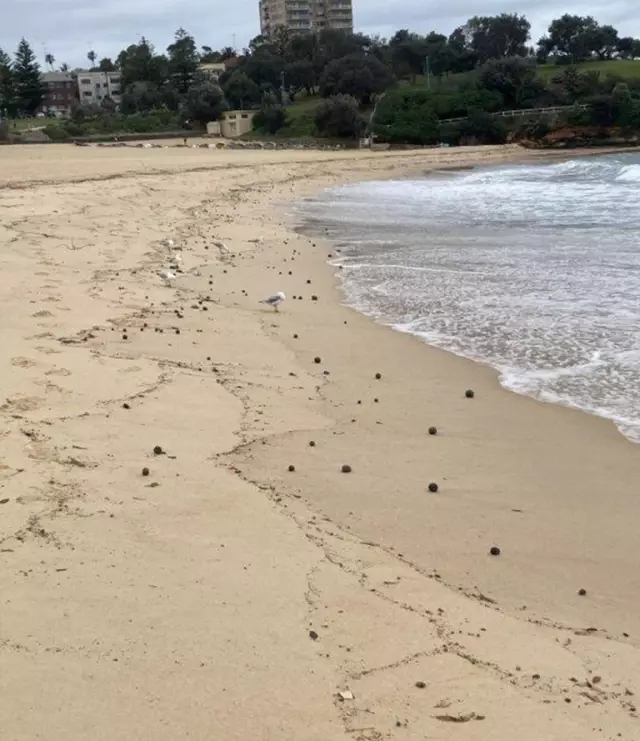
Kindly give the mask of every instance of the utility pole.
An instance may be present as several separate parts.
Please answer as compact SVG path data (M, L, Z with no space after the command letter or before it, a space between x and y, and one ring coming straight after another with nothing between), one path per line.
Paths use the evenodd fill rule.
M431 90L430 81L431 76L430 67L430 60L429 56L425 56L425 76L427 88L427 90Z
M284 69L281 73L281 102L284 107L285 103L285 74Z

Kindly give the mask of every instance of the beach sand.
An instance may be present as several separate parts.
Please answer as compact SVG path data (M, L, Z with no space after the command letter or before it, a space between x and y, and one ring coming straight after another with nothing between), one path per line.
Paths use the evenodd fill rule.
M328 256L334 248L293 231L289 204L324 187L351 181L425 174L435 169L540 159L546 155L507 147L389 153L108 148L53 146L0 147L0 241L3 358L0 367L0 738L12 741L105 741L398 739L559 741L640 738L635 693L640 690L640 451L605 420L505 392L493 371L389 330L343 306ZM168 257L167 238L183 247L183 272L170 289L155 274ZM280 289L289 297L277 314L257 301ZM212 242L222 238L234 255L225 258Z

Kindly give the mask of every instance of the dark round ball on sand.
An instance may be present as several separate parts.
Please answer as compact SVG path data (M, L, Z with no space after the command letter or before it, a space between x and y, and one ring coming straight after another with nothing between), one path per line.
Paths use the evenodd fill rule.
M490 548L490 554L493 556L499 556L501 553L500 547L494 546Z
M129 410L131 408L129 404L125 402L124 404L123 402L123 408Z
M298 334L294 334L293 337L294 339L298 339Z
M341 472L347 474L345 473L350 473L352 472L352 468L350 465L346 464L344 464L341 468Z
M587 591L583 588L579 590L578 593L579 596L586 596L587 592Z
M128 336L127 334L123 334L122 337L123 340L128 340Z
M149 468L145 467L142 470L142 476L149 476L150 472Z
M422 689L426 688L426 683L423 681L417 681L415 684L416 688Z
M289 465L288 470L290 472L295 472L295 466L293 465Z
M429 435L437 435L438 431L436 427L435 426L433 426L428 429Z
M316 444L315 441L311 440L310 442L309 440L309 446L311 447L315 447Z
M430 492L434 493L438 492L438 490L439 488L437 483L433 482L431 482L430 484L429 482L428 488Z
M157 445L153 448L154 455L159 455L163 454L164 451L163 451L162 447Z
M382 374L377 372L375 376L376 380L380 380L382 378Z
M312 301L318 301L318 296L316 295L312 295Z
M465 397L469 399L473 399L475 395L475 392L471 389L467 389L465 392Z
M321 358L318 356L317 355L314 359L314 361L316 364L320 364L321 362Z

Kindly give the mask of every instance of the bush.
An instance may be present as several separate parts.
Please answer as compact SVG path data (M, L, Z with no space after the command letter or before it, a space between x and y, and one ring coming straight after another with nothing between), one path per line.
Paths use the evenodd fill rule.
M365 124L360 114L357 101L349 95L336 95L320 102L316 108L314 118L317 131L322 136L334 138L356 138L362 133Z
M56 124L49 124L44 127L43 131L50 140L55 142L58 141L68 141L70 138L68 131L64 128Z
M490 115L482 111L472 111L466 120L460 123L460 133L462 141L466 140L469 143L474 142L480 144L502 144L507 141L508 129L506 125L502 119Z
M272 107L264 108L255 115L253 122L253 127L255 131L259 131L267 134L274 135L288 124L286 110L279 106Z

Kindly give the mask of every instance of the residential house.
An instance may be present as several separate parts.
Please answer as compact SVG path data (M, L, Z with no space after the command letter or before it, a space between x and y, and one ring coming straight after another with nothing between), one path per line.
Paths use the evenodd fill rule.
M270 36L277 27L284 26L290 31L296 33L304 33L317 32L327 28L344 30L349 32L353 32L353 13L352 0L259 0L259 9L262 36Z
M41 77L45 92L43 100L37 112L57 116L65 116L69 114L71 109L72 104L78 100L78 92L76 79L73 73L67 72L52 71L42 74Z
M226 64L223 62L209 62L199 64L198 67L199 72L204 76L217 83L220 77L226 70Z
M118 107L121 102L121 82L120 73L116 71L107 72L99 71L84 71L80 70L76 72L79 98L80 102L84 104L89 104L94 103L99 104L106 98L110 98Z

